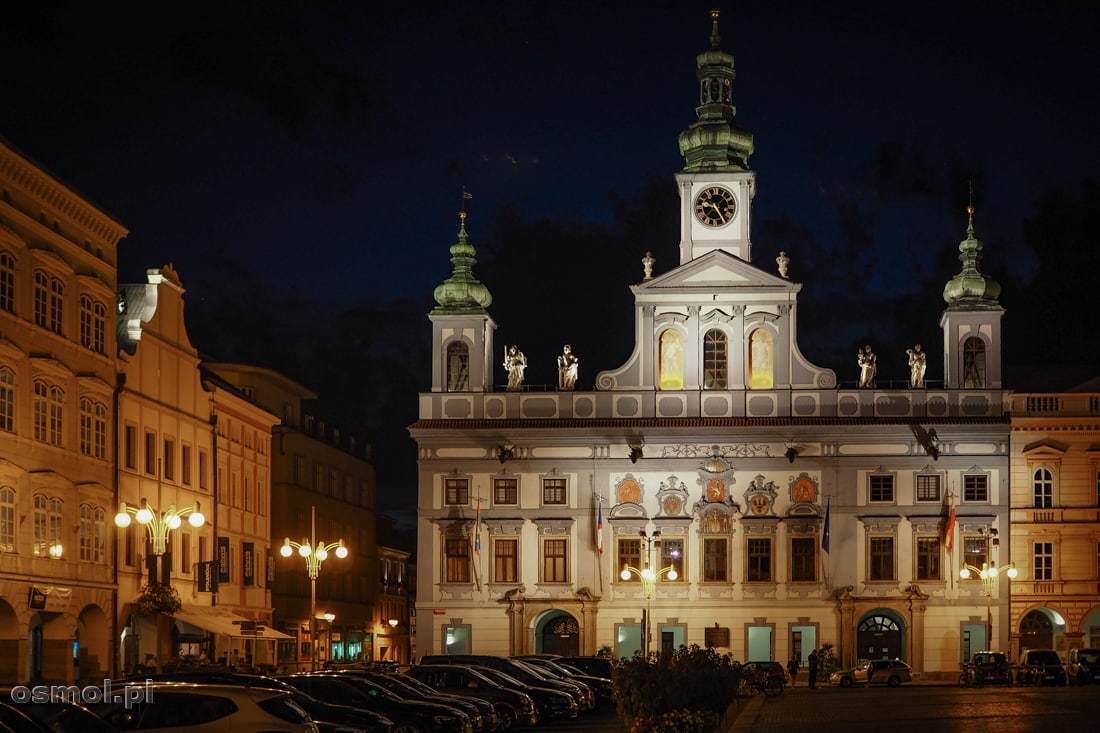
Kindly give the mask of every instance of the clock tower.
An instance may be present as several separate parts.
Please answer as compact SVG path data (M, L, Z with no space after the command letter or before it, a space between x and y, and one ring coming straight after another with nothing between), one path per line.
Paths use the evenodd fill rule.
M685 160L685 168L676 175L681 199L681 225L680 264L684 264L714 250L723 250L747 262L751 261L750 225L751 221L751 202L755 192L755 173L748 168L748 160L754 150L753 135L735 122L736 109L732 102L732 82L735 76L733 55L721 50L718 29L718 11L712 11L711 48L697 56L697 76L699 88L698 120L679 135L679 149Z

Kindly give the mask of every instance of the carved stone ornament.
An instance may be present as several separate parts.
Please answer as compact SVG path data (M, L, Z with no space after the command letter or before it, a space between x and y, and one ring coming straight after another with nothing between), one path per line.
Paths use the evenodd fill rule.
M658 517L687 517L688 491L686 485L675 476L670 476L667 481L662 482L657 493L658 511Z
M744 495L747 508L747 514L751 516L769 516L773 514L774 503L778 493L775 483L770 481L766 481L764 475L757 475L750 483Z

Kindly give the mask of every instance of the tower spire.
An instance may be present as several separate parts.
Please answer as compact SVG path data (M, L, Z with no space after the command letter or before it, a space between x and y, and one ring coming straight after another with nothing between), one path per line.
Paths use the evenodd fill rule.
M435 289L434 298L438 305L431 313L483 313L493 300L487 287L474 276L472 269L475 262L476 249L470 244L465 225L467 217L466 202L472 199L472 195L463 188L461 204L459 213L460 225L457 242L450 247L451 260L453 267L452 275Z

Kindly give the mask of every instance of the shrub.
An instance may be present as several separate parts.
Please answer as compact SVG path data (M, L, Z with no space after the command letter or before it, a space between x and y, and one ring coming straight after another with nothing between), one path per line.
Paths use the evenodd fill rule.
M180 597L175 588L169 585L153 583L145 585L136 600L135 604L138 614L145 616L151 616L158 613L171 614L177 612L182 607Z
M740 676L740 667L729 654L719 655L715 649L682 646L673 653L653 654L647 659L638 654L617 664L613 674L614 690L620 718L624 720L632 731L682 731L686 733L702 733L715 729L727 709L736 697Z

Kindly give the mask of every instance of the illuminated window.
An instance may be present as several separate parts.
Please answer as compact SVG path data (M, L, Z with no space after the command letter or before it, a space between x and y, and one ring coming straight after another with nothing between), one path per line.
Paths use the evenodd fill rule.
M895 579L894 564L894 538L890 536L869 536L868 569L868 579L872 581L886 581Z
M494 569L493 580L498 583L513 583L518 582L518 540L514 538L498 538L493 540L493 565Z
M497 477L493 479L493 505L516 505L518 502L518 479L513 477Z
M746 553L746 582L772 582L772 544L770 538L751 538L747 540Z
M963 347L963 389L983 388L986 386L986 357L985 344L981 339L974 337L966 338Z
M15 382L14 372L9 368L0 366L0 430L14 432Z
M659 390L681 390L684 384L683 375L684 371L683 340L682 335L674 329L667 329L661 333L659 341L660 346L659 365Z
M716 329L711 329L704 335L704 350L703 354L704 370L704 389L726 389L728 385L727 375L728 363L728 346L726 334Z
M80 295L80 342L82 346L98 353L105 353L106 306L87 295Z
M444 480L444 503L447 505L468 505L470 500L469 497L469 479L463 478L448 478Z
M1038 468L1033 475L1033 504L1034 508L1051 508L1053 504L1053 476L1051 471L1046 468Z
M567 539L554 537L543 539L542 546L543 552L542 571L542 582L557 582L561 583L568 582L567 567L568 563L567 548Z
M917 537L917 580L942 580L941 559L941 539L937 536Z
M10 313L14 313L15 285L15 258L8 252L0 249L0 309Z
M465 537L448 537L443 540L444 570L443 580L447 583L470 583L470 540Z
M661 582L685 582L684 563L684 540L677 538L665 538L661 539L659 546L660 554L659 569L671 567L676 571L677 576L674 581L667 574L661 577Z
M622 538L617 541L618 565L617 563L618 570L615 577L619 580L623 580L620 573L628 566L640 569L642 568L641 540L636 538ZM641 579L635 574L631 572L625 582L637 582Z
M447 346L446 360L447 378L447 392L467 391L469 387L469 352L468 345L462 341L454 341Z
M61 333L63 325L63 306L64 286L60 280L39 269L35 274L34 311L34 320L37 325L47 328L55 333Z
M962 562L973 566L979 568L988 562L988 542L985 536L964 536L962 544L963 548L963 557Z
M772 389L774 385L774 336L768 329L758 328L753 331L750 337L749 352L749 372L748 385L749 389Z

